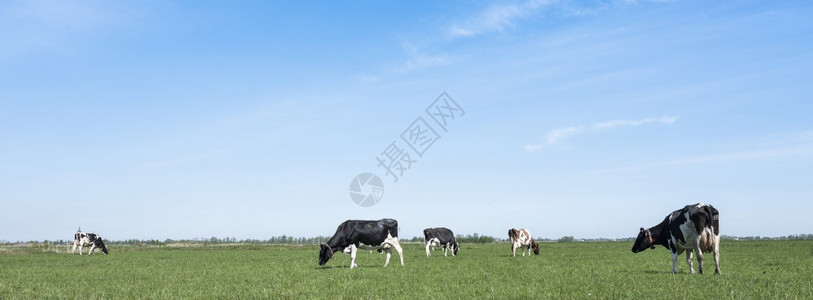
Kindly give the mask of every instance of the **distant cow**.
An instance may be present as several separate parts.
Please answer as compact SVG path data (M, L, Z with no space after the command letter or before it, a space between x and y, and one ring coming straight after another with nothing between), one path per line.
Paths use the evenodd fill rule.
M512 256L517 256L515 255L517 247L521 250L523 256L525 256L525 250L521 248L526 248L527 248L529 257L530 255L530 250L533 249L535 255L539 255L539 248L538 244L534 241L529 231L525 229L517 229L511 228L508 233L510 240L511 244Z
M396 220L392 219L370 220L349 220L344 222L339 225L334 235L326 243L321 245L319 257L319 265L325 265L335 252L341 252L348 248L350 249L351 261L350 269L357 267L355 262L357 250L359 246L363 245L379 247L378 252L386 251L386 257L385 268L389 264L393 247L397 251L402 266L404 265L403 256L403 251L399 243L398 236L398 224Z
M686 259L691 273L694 273L692 258L692 250L696 253L700 273L703 274L703 252L713 252L716 267L715 274L720 274L719 257L720 234L719 229L719 212L712 206L701 203L693 205L687 205L682 209L674 211L659 224L648 229L641 228L632 248L634 254L650 248L654 249L656 245L662 245L671 251L673 266L672 272L677 273L677 257L686 250Z
M444 256L447 256L448 250L451 249L452 251L452 255L455 257L459 249L459 245L452 231L446 228L442 227L436 228L428 228L424 230L425 239L426 245L426 256L429 257L430 255L430 247L435 246L441 246L444 251Z
M88 254L92 254L95 248L100 248L104 254L108 254L108 250L105 245L101 236L93 233L85 233L80 230L75 235L74 244L72 249L72 253L75 253L77 247L79 247L79 253L81 256L84 246L91 246Z

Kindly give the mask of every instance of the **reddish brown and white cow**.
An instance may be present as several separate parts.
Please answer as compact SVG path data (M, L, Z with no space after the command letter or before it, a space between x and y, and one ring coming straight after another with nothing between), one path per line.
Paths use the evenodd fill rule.
M696 254L700 273L703 274L703 252L712 252L715 260L715 273L720 275L719 256L720 235L719 228L719 212L713 206L701 203L688 205L671 213L659 224L648 229L641 228L632 249L633 254L650 248L654 249L656 245L662 245L671 251L673 266L672 272L677 274L677 257L685 251L688 265L691 273L694 273L692 258L692 250Z
M522 248L527 248L529 257L531 249L533 249L535 255L539 255L539 248L538 244L534 241L529 231L525 229L519 229L511 228L508 233L510 240L511 244L512 256L516 256L516 249L521 247L522 257L525 256L525 249Z

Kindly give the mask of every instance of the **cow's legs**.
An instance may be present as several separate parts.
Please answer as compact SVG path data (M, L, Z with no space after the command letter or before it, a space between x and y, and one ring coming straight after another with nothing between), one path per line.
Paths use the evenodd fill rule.
M446 257L448 253L449 248L449 244L447 242L446 246L445 244L443 249L444 251L444 256Z
M676 252L672 252L672 259L673 265L672 274L677 273L677 267L678 255L681 253Z
M714 241L713 254L715 262L715 274L721 274L720 270L719 255L719 246L720 240L719 236L715 236L717 237L714 237Z
M395 248L395 249L399 256L401 265L404 266L403 254L403 250L401 246L397 237L392 237L388 232L388 237L382 244L387 251L387 256L385 264L385 267L388 266L391 256L391 252L392 254L391 248Z
M703 274L703 254L699 246L695 249L695 250L698 262L699 273L702 274Z
M354 245L350 245L351 254L350 252L351 259L351 263L350 268L352 269L358 266L357 265L355 261L356 261L357 251L358 250L356 246Z
M83 250L83 245L81 242L79 245L79 251L81 257Z
M387 267L389 265L392 254L392 250L391 248L387 248L386 250L385 248L386 254L386 259L384 267Z
M96 246L97 245L93 244L90 249L89 252L89 256L91 253L92 255L94 251Z
M394 245L393 246L396 250L399 256L401 265L404 266L403 250L397 238L396 237Z
M431 238L428 242L427 240L426 249L426 256L429 257L430 257L430 247L432 243Z
M516 248L516 243L514 243L511 245L512 251L512 256L515 257L516 250L517 246Z
M72 254L75 254L75 251L78 245L75 243L73 246L73 247L71 251Z
M691 275L692 274L694 274L693 262L692 257L692 250L687 250L686 253L686 258L687 264L689 267Z

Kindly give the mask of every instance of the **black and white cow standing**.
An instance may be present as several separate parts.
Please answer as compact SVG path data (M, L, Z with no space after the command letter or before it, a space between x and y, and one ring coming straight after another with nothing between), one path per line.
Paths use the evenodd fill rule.
M448 250L451 249L452 251L452 255L455 257L459 249L459 245L455 238L454 234L450 229L442 227L436 228L428 228L424 230L425 239L426 245L426 256L429 257L430 255L430 247L435 246L441 246L444 251L444 256L447 256Z
M715 260L715 274L720 274L719 257L720 236L719 227L719 213L713 206L701 203L693 205L687 205L682 209L674 211L659 224L648 229L641 228L632 249L634 254L650 248L654 249L656 245L662 245L671 251L673 266L672 272L677 274L677 257L686 250L686 259L691 273L694 273L692 258L692 251L696 253L700 273L703 274L703 252L712 252Z
M403 251L398 239L398 224L396 220L392 219L382 219L380 220L348 220L340 224L335 233L326 243L321 245L319 257L319 265L325 265L328 260L333 257L335 252L341 252L348 248L350 249L351 261L350 269L357 267L355 261L358 248L362 245L379 247L378 252L386 251L386 257L385 268L389 264L392 253L394 247L400 258L400 264L404 266Z
M103 241L102 237L93 233L85 233L80 230L75 235L74 243L72 253L75 253L77 247L79 247L79 254L82 255L82 248L85 246L91 246L88 254L92 254L95 248L100 248L104 254L108 254L108 250Z

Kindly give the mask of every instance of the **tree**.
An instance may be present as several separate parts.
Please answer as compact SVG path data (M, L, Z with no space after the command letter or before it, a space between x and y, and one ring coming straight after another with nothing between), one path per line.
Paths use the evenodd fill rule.
M576 239L572 236L563 236L556 241L559 242L574 242L575 240Z

